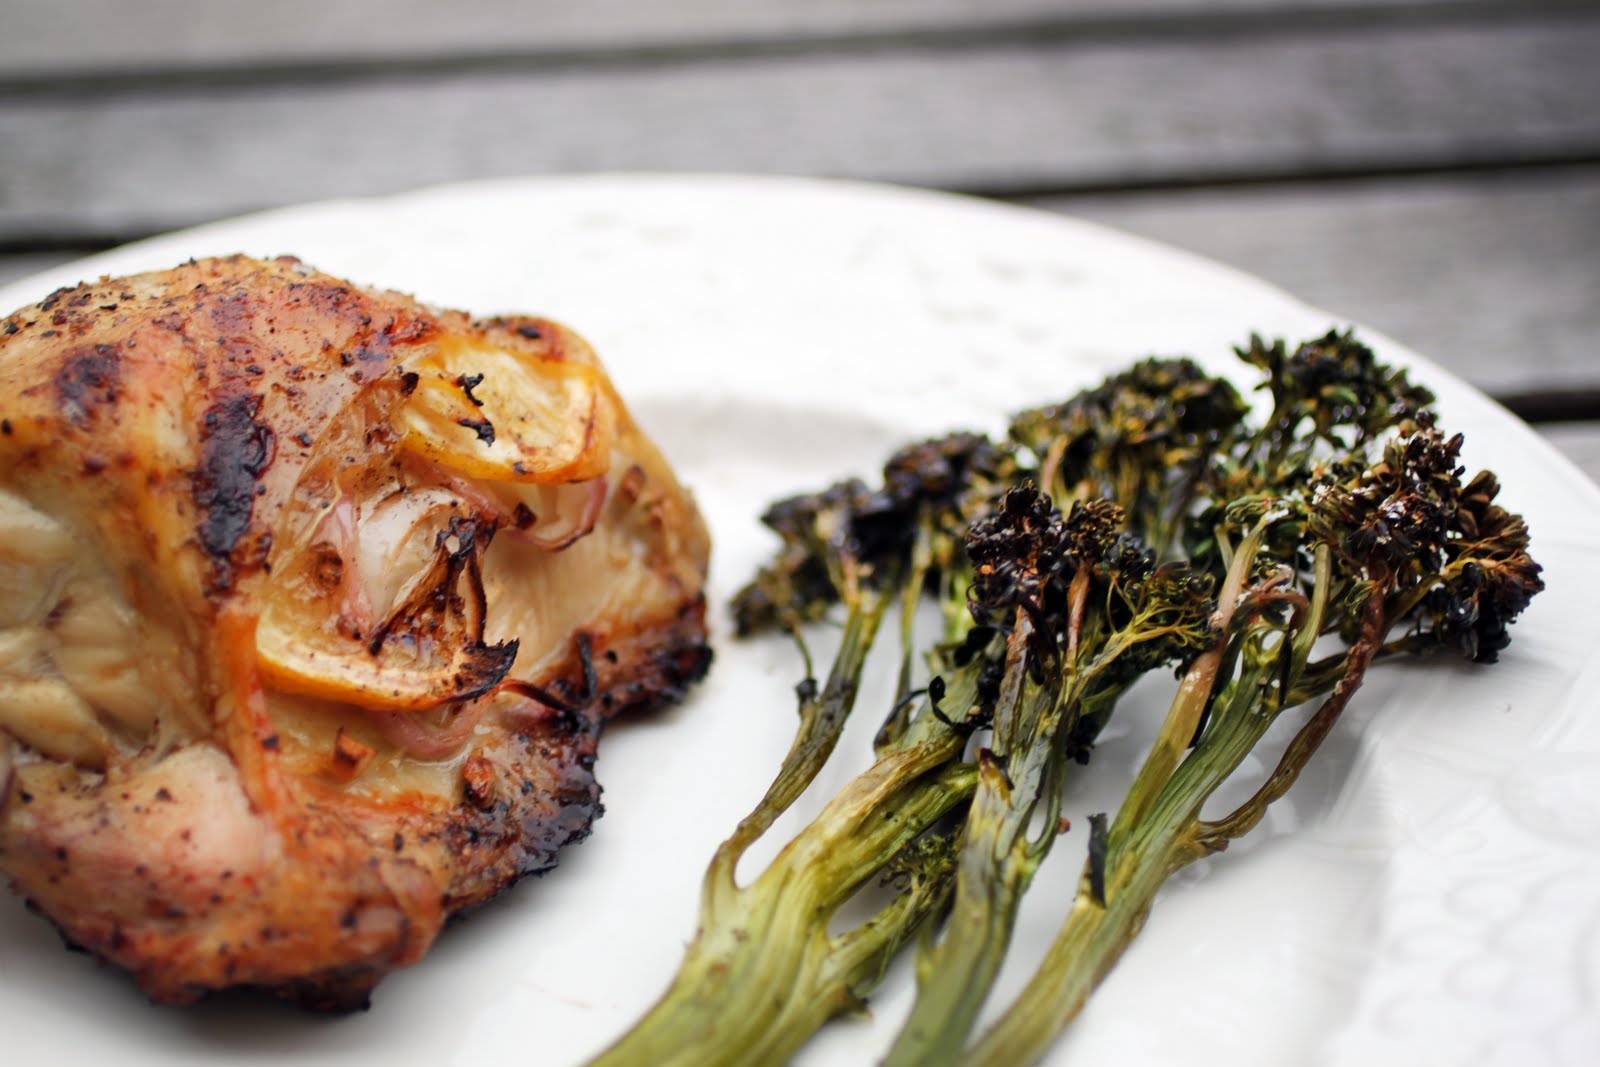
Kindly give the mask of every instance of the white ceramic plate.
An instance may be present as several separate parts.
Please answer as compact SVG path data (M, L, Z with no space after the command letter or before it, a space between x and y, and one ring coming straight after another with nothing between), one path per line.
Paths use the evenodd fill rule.
M6 310L87 276L165 267L193 254L290 252L327 271L480 312L531 310L567 320L592 338L632 406L697 492L717 539L712 595L719 606L769 547L754 518L769 497L873 469L893 443L959 425L993 428L1007 411L1064 395L1140 355L1190 353L1217 369L1233 366L1230 348L1254 330L1302 340L1340 322L1253 279L1187 255L1067 219L917 191L799 180L624 176L540 179L447 187L392 199L318 204L218 224L125 248L0 290ZM1501 473L1507 504L1526 513L1550 587L1515 628L1513 649L1491 670L1444 664L1379 669L1305 778L1252 839L1169 886L1142 936L1050 1059L1053 1064L1591 1064L1600 1061L1600 689L1600 569L1593 565L1600 491L1549 447L1486 399L1394 343L1367 335L1387 359L1408 364L1438 392L1445 423L1468 434L1467 461ZM330 1020L235 997L183 1011L147 1006L124 977L62 951L49 929L12 900L0 901L0 1027L8 1062L171 1064L572 1064L602 1047L663 987L693 926L699 873L712 848L760 793L787 745L798 664L780 641L733 644L719 607L715 671L683 708L608 732L598 764L609 812L559 867L445 934L424 963L385 981L367 1014ZM910 975L893 971L868 1018L836 1023L800 1057L805 1064L870 1063L908 1003ZM1084 852L1081 828L1060 841L1023 917L1009 989L1052 933ZM1107 784L1135 760L1138 729L1111 736L1068 802L1073 821L1115 802ZM819 786L828 793L862 766L878 712L868 702Z

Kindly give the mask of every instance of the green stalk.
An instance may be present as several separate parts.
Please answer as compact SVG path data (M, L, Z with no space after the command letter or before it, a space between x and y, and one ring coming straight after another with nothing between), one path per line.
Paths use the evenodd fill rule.
M668 990L634 1028L592 1062L596 1065L727 1065L781 1062L829 1018L853 1008L892 955L947 898L953 866L949 848L918 851L918 842L971 796L977 772L957 761L965 739L922 707L888 743L879 759L835 796L748 886L739 886L734 871L743 853L804 790L830 754L853 702L861 670L890 597L864 593L849 613L839 654L822 693L802 699L802 724L781 772L758 806L718 851L705 877L700 928ZM827 928L839 907L875 876L894 869L899 859L908 884L898 896L853 930L831 937ZM969 707L976 694L976 668L951 675L946 700L953 707Z
M1008 812L992 801L980 812L975 804L966 828L969 843L962 853L955 898L935 951L919 960L919 990L913 1010L885 1061L886 1067L953 1062L981 1008L1008 947L1017 906L1032 873L1027 864L1017 861L1018 843L1006 858L995 857L970 844L974 838L989 844L1005 836L991 828L1004 821ZM1003 805L1009 792L997 763L986 753L980 756L978 798L995 798Z
M1027 987L961 1062L983 1067L1011 1067L1036 1061L1077 1013L1138 932L1158 890L1171 874L1193 861L1226 847L1228 841L1256 826L1270 804L1286 792L1358 688L1386 630L1382 591L1375 590L1363 610L1361 630L1347 655L1346 670L1286 750L1273 774L1254 795L1226 818L1207 823L1198 816L1207 798L1237 770L1284 708L1271 683L1291 691L1302 675L1326 608L1327 553L1319 552L1316 565L1321 582L1296 630L1283 634L1293 661L1286 677L1277 662L1282 645L1268 651L1261 641L1271 626L1254 626L1240 639L1240 674L1222 688L1213 705L1211 722L1197 746L1164 783L1141 776L1124 802L1108 838L1102 895L1095 895L1088 870L1065 923Z
M946 766L961 746L954 740L921 744L886 756L832 800L749 887L732 886L707 913L673 984L637 1026L593 1062L597 1065L696 1065L765 1063L762 1048L797 1048L823 1020L855 1006L857 985L882 962L877 955L900 945L937 904L935 885L897 908L893 903L863 926L856 937L830 938L826 930L836 909L883 868L883 856L896 856L971 794L971 769Z
M708 916L716 906L716 899L734 888L734 869L745 852L808 787L833 751L855 702L865 661L873 646L889 600L871 593L858 593L848 612L842 638L826 683L820 693L803 693L800 703L800 725L778 773L758 804L714 854L704 880L702 914Z
M1251 797L1223 819L1200 824L1199 840L1209 852L1218 851L1259 824L1269 806L1284 795L1297 779L1301 771L1331 730L1349 699L1364 679L1367 668L1380 648L1387 629L1382 592L1374 591L1363 610L1361 635L1350 650L1345 671L1317 711L1301 728L1286 748L1273 772Z
M1193 741L1215 688L1227 644L1225 639L1197 657L1185 673L1168 714L1111 828L1108 844L1127 840L1176 768ZM1225 636L1244 591L1268 526L1264 519L1256 524L1231 554L1218 599L1217 625Z
M1101 625L1082 626L1083 614L1075 611L1067 662L1046 666L1046 682L1032 682L1029 652L1032 627L1020 612L1008 649L1005 679L996 707L993 734L994 752L979 750L979 780L963 835L952 907L938 941L926 947L920 959L917 998L884 1063L886 1067L948 1065L962 1062L962 1054L1010 946L1022 898L1055 839L1061 787L1071 757L1062 739L1071 734L1086 710L1102 723L1116 694L1102 692L1105 702L1086 699L1124 653L1167 632L1162 626L1134 624L1109 632ZM1042 810L1043 818L1036 838L1027 833ZM1087 580L1073 583L1073 590L1087 590ZM1240 558L1239 567L1247 573L1250 562Z
M736 883L735 868L745 852L805 790L833 752L855 700L862 671L889 600L870 593L857 593L849 608L840 646L822 691L801 691L799 728L779 772L758 804L714 854L702 883L701 925L673 982L661 999L627 1034L592 1062L599 1064L670 1062L670 1051L710 1032L720 1011L715 997L703 994L727 985L751 950L741 950L753 930L772 923Z
M835 1016L864 1008L864 997L878 983L892 958L914 937L924 922L945 906L954 876L951 835L934 830L901 851L910 854L904 867L888 878L904 880L903 888L873 916L850 931L831 937L788 997L782 1012L742 1053L738 1062L749 1064L774 1064L787 1061L819 1027ZM923 797L908 798L911 806L935 797L941 812L971 793L976 770L967 764L952 764L935 773Z
M886 1067L946 1062L946 1052L959 1052L1005 956L1021 898L1043 853L1026 839L1027 825L1038 803L1050 767L1046 752L1053 747L1053 730L1052 736L1016 753L1018 780L1014 782L989 750L979 751L977 791L963 833L954 899L940 939L919 962L920 983L914 1008L885 1062ZM1012 701L1028 701L1034 721L1056 714L1060 692L1049 687L1026 694L1012 694ZM1026 668L1008 669L1008 678L1022 678Z
M977 1067L1012 1067L1037 1061L1076 1014L1140 929L1157 891L1169 875L1189 861L1196 851L1184 832L1193 827L1203 801L1238 765L1272 720L1270 715L1232 716L1237 728L1214 732L1151 798L1131 791L1122 812L1134 805L1146 811L1139 823L1129 825L1121 813L1109 838L1102 894L1095 893L1094 879L1087 869L1065 922L1025 990L959 1062ZM1253 698L1257 683L1271 677L1276 665L1264 664L1246 672L1228 691Z
M1055 684L1033 685L1028 676L1033 628L1021 612L1008 642L1005 675L995 712L993 736L1001 756L983 748L978 755L978 784L962 837L952 905L937 943L927 944L919 961L919 987L914 1005L884 1063L886 1067L954 1062L973 1026L1007 952L1020 901L1045 850L1027 841L1026 832L1048 779L1054 784L1055 736L1064 709L1076 703L1063 697L1068 675L1056 675Z

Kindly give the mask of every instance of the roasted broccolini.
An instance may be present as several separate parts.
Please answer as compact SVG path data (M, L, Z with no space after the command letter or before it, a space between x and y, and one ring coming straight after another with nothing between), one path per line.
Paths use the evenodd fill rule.
M886 1059L889 1064L1026 1063L1042 1054L1132 938L1164 879L1250 829L1293 781L1378 658L1445 648L1486 663L1507 643L1507 626L1542 586L1523 522L1496 505L1493 475L1462 480L1459 439L1436 430L1431 396L1348 334L1331 333L1295 348L1254 338L1237 353L1262 375L1265 413L1256 421L1235 387L1185 359L1149 359L1068 400L1017 415L1002 440L961 433L911 446L890 458L876 487L855 480L774 504L764 517L782 547L733 604L741 633L780 629L795 636L807 665L796 737L773 786L714 857L703 887L701 927L668 993L599 1063L781 1063L832 1016L858 1007L895 952L918 941L918 997ZM1006 953L1021 898L1056 835L1063 783L1088 756L1125 690L1150 671L1177 666L1179 678L1167 717L1116 815L1090 818L1088 860L1057 940L1019 999L976 1041L972 1030ZM899 617L898 694L877 737L876 758L747 885L735 881L736 862L811 782L836 745L886 614ZM1201 807L1285 711L1318 703L1257 794L1223 819L1201 819ZM803 634L810 623L840 613L843 637L823 683L814 682ZM921 600L936 602L942 624L918 689L913 616ZM835 933L840 906L876 880L891 890L864 922Z

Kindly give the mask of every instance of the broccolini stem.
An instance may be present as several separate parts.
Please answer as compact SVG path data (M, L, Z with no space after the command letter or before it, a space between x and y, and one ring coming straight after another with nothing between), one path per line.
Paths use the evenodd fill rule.
M870 769L857 777L746 887L736 883L735 868L741 855L804 790L831 751L855 696L860 670L891 597L862 588L854 594L841 647L828 683L815 696L802 687L802 724L779 776L761 803L718 852L706 875L700 927L670 988L635 1027L592 1063L599 1065L735 1065L777 1062L796 1049L827 1019L854 1007L892 955L947 898L952 850L927 849L904 861L910 848L972 795L974 770L958 763L966 737L922 709ZM828 929L836 910L876 875L907 875L901 895L853 931L830 937ZM951 673L945 700L952 707L969 708L976 698L978 666Z
M827 681L819 694L813 682L803 683L800 692L800 725L779 772L754 810L737 826L733 834L718 848L705 875L702 911L711 914L719 898L734 888L734 869L742 855L805 790L831 755L855 702L862 671L888 603L887 598L865 591L851 604L840 645Z
M958 1061L976 1067L1016 1067L1036 1061L1083 1007L1085 1001L1137 934L1158 890L1171 873L1205 852L1186 838L1206 797L1238 766L1273 719L1270 715L1243 714L1220 708L1231 728L1212 731L1166 781L1137 824L1118 815L1106 851L1106 869L1099 873L1100 893L1089 864L1062 928L1021 995ZM1246 666L1217 702L1250 704L1277 669L1273 663L1262 661ZM1138 798L1130 792L1123 810Z
M994 708L992 751L980 748L978 785L963 834L951 912L936 943L927 944L919 960L918 996L885 1062L890 1067L958 1064L1009 947L1022 897L1056 837L1061 785L1074 754L1071 742L1087 712L1093 725L1102 726L1112 704L1090 700L1096 694L1111 700L1140 672L1121 674L1120 661L1147 643L1166 641L1180 624L1161 611L1137 614L1122 627L1107 627L1104 609L1096 608L1093 625L1084 627L1089 567L1081 565L1066 586L1066 637L1057 634L1047 652L1038 650L1029 612L1019 610L1008 644L1001 694ZM1195 612L1191 624L1198 627L1207 613ZM1062 657L1062 642L1071 652Z
M1374 588L1362 609L1361 628L1346 658L1342 675L1286 751L1273 775L1250 800L1221 821L1200 821L1200 807L1245 759L1284 707L1270 685L1277 674L1278 694L1293 688L1320 628L1327 601L1319 587L1293 630L1282 635L1294 657L1286 677L1274 663L1283 645L1272 651L1246 633L1238 675L1219 690L1207 730L1196 747L1149 799L1141 801L1139 783L1130 792L1111 832L1102 899L1081 888L1065 924L1026 989L962 1061L984 1067L1030 1063L1037 1059L1083 1006L1085 1000L1131 942L1161 885L1175 870L1227 846L1228 841L1256 826L1270 804L1286 792L1363 680L1387 629L1382 588ZM1314 566L1324 580L1329 571L1327 552L1319 552Z
M1132 828L1142 819L1192 743L1214 692L1228 641L1220 639L1215 646L1198 655L1185 673L1168 715L1131 787L1110 834L1113 842L1127 839ZM1253 568L1268 524L1265 519L1258 521L1232 553L1218 598L1216 629L1226 635Z
M637 1025L592 1062L595 1067L700 1067L773 1063L799 1047L824 1020L854 1007L889 953L905 942L944 898L938 860L922 865L933 884L908 886L912 901L890 904L856 931L830 938L827 927L839 905L883 869L883 856L896 857L972 793L971 769L946 765L961 745L953 740L945 745L929 742L891 754L846 789L747 887L733 889L704 920L670 988Z
M987 751L980 753L978 799L969 815L955 898L937 946L919 959L919 990L913 1009L884 1063L886 1067L916 1064L929 1065L958 1062L963 1044L985 1000L1009 945L1018 905L1036 864L1020 861L1026 843L1013 841L1006 857L997 857L975 846L1003 847L1007 838L989 829L1004 821L1009 812L1002 807L1011 797L1005 774Z
M1035 1061L1046 1052L1060 1031L1071 1021L1135 935L1167 873L1163 863L1141 862L1117 893L1108 892L1104 905L1085 889L1077 892L1067 919L1023 994L958 1062L975 1067L1018 1067Z
M939 940L919 959L920 982L916 1002L885 1062L886 1067L955 1062L1007 952L1020 901L1044 853L1026 838L1028 826L1046 785L1060 785L1051 768L1063 758L1055 740L1065 707L1075 705L1072 680L1057 677L1056 684L1028 685L1028 644L1033 631L1025 616L1020 617L1008 643L1005 683L996 711L995 738L1008 737L1012 743L1004 757L983 749L978 752L978 786L962 838L953 905Z
M781 1013L741 1055L741 1063L764 1064L785 1062L818 1029L833 1016L864 1008L864 997L879 983L891 959L917 934L922 924L944 907L954 879L952 828L931 831L900 850L905 862L894 861L884 883L900 891L873 916L850 931L832 937L814 972L797 982ZM976 771L969 764L949 764L933 774L925 786L906 800L910 808L932 799L940 808L971 794Z
M1269 806L1289 790L1308 761L1328 735L1350 698L1362 683L1373 656L1381 646L1386 629L1383 596L1375 589L1363 607L1360 633L1349 651L1345 672L1316 712L1301 728L1286 748L1273 772L1251 797L1223 819L1201 823L1199 838L1209 851L1218 851L1259 824Z
M900 593L900 659L895 688L895 703L874 741L874 751L880 754L906 731L913 707L911 678L916 651L915 642L915 619L929 573L933 566L933 522L925 512L919 521L911 555L908 578L902 585ZM941 602L947 617L960 610L955 605L964 606L964 601L947 595Z

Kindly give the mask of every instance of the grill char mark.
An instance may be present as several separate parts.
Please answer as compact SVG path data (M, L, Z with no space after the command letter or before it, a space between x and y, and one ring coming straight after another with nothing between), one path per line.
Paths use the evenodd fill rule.
M249 530L260 480L274 459L276 438L271 427L258 420L264 398L258 394L240 394L221 401L204 412L201 434L201 464L194 477L193 497L201 517L196 529L197 541L212 563L214 587L224 591L232 586L237 566L249 562L239 558L239 545Z

